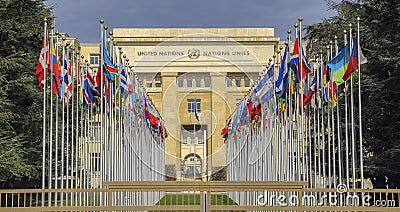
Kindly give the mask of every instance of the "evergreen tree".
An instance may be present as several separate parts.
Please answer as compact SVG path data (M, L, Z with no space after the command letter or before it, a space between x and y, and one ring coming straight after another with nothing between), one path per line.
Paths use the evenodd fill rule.
M46 8L42 0L0 0L0 18L1 22L0 35L0 137L0 179L3 183L14 184L20 184L20 182L33 182L41 178L41 157L42 125L37 123L42 123L42 105L43 107L42 95L37 86L37 80L35 75L35 71L43 38L43 18L50 16L50 9Z

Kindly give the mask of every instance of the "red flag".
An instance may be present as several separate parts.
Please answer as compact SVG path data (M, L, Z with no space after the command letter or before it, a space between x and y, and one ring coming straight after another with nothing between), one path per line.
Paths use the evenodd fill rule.
M92 85L95 85L95 81L92 75L91 76L89 69L87 72L87 76L90 81Z
M44 41L43 42L40 55L39 58L36 70L36 75L39 83L38 85L40 90L43 90L44 83L45 77L44 69L48 67L49 65L50 58L49 51L48 34L46 30L46 37Z
M101 76L102 78L101 73L101 68L99 67L97 72L96 75L96 81L95 79L96 85L95 83L96 87L102 86L101 85ZM103 73L103 85L106 84L106 77Z
M351 76L354 71L358 69L358 64L359 56L360 54L360 64L364 64L368 61L367 60L364 56L361 50L360 44L358 42L358 33L354 38L352 51L349 62L348 66L342 78L345 81Z

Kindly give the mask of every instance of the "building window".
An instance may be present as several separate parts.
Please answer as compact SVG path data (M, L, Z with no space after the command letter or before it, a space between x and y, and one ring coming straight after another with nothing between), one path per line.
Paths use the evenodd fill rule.
M227 87L232 87L232 77L231 76L227 76L226 79L226 83Z
M240 76L236 76L235 79L235 83L236 87L241 87L241 77Z
M91 138L94 140L100 140L100 122L96 121L92 121L91 126L92 124L92 129L91 127L92 132L89 134L91 134Z
M204 79L204 87L210 87L210 76L205 76Z
M100 153L96 152L92 152L90 153L91 167L92 165L91 170L92 172L96 172L100 171Z
M191 76L187 76L186 78L187 86L185 87L192 87L192 77Z
M194 111L194 105L195 99L188 99L188 111L189 113L193 113ZM201 99L196 99L196 109L197 113L200 113L201 111Z
M252 78L252 84L255 86L258 80L258 76L254 76L250 77Z
M244 87L250 87L250 78L247 76L245 76L244 79Z
M91 53L90 56L90 64L94 65L98 65L99 63L99 56L101 55L96 53L96 54Z
M155 79L155 86L156 88L160 88L161 86L161 75L158 74L156 75L154 81Z
M204 142L203 138L203 134L202 130L198 130L197 132L196 130L197 143L199 144L203 144Z
M189 131L185 130L187 129L181 128L181 140L183 144L187 144L188 142L188 138L190 135Z
M196 76L195 79L195 86L197 87L201 87L201 77L200 76Z
M206 137L206 133L207 125L182 125L181 128L181 138L182 144L204 144L204 143Z
M182 76L179 76L177 79L178 87L183 87L184 83L184 80Z

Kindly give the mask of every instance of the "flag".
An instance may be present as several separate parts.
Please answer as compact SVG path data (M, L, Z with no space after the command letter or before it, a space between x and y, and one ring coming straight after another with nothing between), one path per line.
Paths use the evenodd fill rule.
M113 74L116 74L117 72L117 68L111 61L110 57L109 57L105 39L104 39L102 43L102 47L100 48L104 48L102 50L103 53L102 58L103 56L104 66L105 70Z
M36 76L38 80L38 85L40 90L43 90L44 83L45 77L44 69L48 67L49 65L49 51L48 34L46 30L46 37L42 44L41 52L40 53L38 62L36 70Z
M274 67L273 63L269 68L266 73L263 77L262 79L257 85L254 90L255 96L256 96L260 99L261 103L265 103L273 97L274 88L273 83Z
M197 113L197 106L196 97L194 97L194 107L193 108L195 117L197 120L198 121L199 121L199 117Z
M99 65L99 67L96 74L95 85L96 87L100 88L101 84L105 85L106 83L107 78L106 77L103 73L103 83L101 83L102 71L101 73L101 68Z
M126 98L128 96L128 92L127 77L126 73L124 69L122 69L119 73L120 85L120 89L122 93L121 94L121 98Z
M67 63L64 59L64 67L63 65L64 70L63 71L65 74L63 78L63 84L64 90L63 92L65 100L64 99L64 104L67 104L72 96L72 75L71 71L72 63L72 59L70 62L69 68Z
M328 66L331 70L333 74L333 80L339 85L343 83L344 82L343 77L347 69L348 65L350 61L350 42L348 42L345 46L333 59L328 62Z
M156 111L154 107L154 105L150 104L152 103L148 104L145 96L142 96L145 98L143 99L144 109L145 121L148 126L154 131L157 131L158 127L159 119L157 116L158 113Z
M334 105L336 105L337 101L337 83L335 82L333 82L332 88L329 88L329 94L328 92L329 101Z
M299 47L299 38L296 38L293 51L290 57L289 68L290 66L293 70L295 74L296 80L297 83L304 79L309 73L312 73L312 68L308 61L306 55L305 57L304 51L302 47ZM300 65L300 55L299 48L301 48L302 64L302 70L301 68L302 73L301 74L299 73Z
M230 117L228 121L226 123L225 127L222 129L221 134L222 135L224 139L224 142L225 144L229 135L229 131L231 128L231 124L232 118Z
M276 82L276 95L279 97L285 96L284 95L288 86L288 73L287 60L287 56L289 48L287 44L286 45L283 57L281 61L281 65L280 68Z
M314 73L314 77L312 81L307 95L305 96L303 102L304 100L304 105L310 105L311 103L311 101L313 97L317 87L317 75L318 74Z
M52 68L51 66L52 71L53 83L52 85L53 93L61 97L62 93L61 89L62 75L62 74L59 67L59 59L57 54L53 45L51 45L50 48L50 58L52 62Z
M93 99L93 98L89 83L89 81L87 75L87 69L86 71L83 67L82 71L82 75L83 85L82 89L83 95L83 106L87 105L94 100Z
M93 85L96 85L96 81L95 80L91 74L89 70L87 72L87 77L89 81L91 84L91 85L95 86Z
M342 78L345 81L349 78L354 71L358 69L358 55L360 55L360 64L364 64L367 63L367 59L364 56L361 50L360 44L358 42L358 35L359 37L358 33L354 38L352 51L350 57L348 65L346 70Z
M327 86L328 86L328 82L330 81L330 72L327 65L324 65L323 67L322 80L322 84L320 85Z

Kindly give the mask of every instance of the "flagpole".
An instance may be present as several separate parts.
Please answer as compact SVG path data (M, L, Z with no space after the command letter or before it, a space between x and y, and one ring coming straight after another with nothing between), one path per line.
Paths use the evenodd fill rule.
M333 166L333 171L332 175L333 179L333 187L336 188L336 176L337 178L336 171L336 151L335 132L335 118L334 114L335 102L336 102L334 94L334 80L332 80L331 83L332 86L331 91L332 100L331 105L331 121L332 139L332 152L333 158L332 162ZM331 60L333 57L333 45L332 47L333 41L330 41L330 50Z
M76 137L79 138L79 165L79 188L82 189L84 185L84 174L83 172L85 167L84 166L84 142L83 129L84 125L83 120L83 80L82 76L83 76L82 72L84 71L84 55L81 55L80 68L81 66L80 77L80 94L82 95L80 111L79 116L80 114L80 119L79 117L80 123L79 121L80 125L79 133L80 137ZM79 206L82 206L82 200L84 200L85 196L83 194L83 199L82 196L83 192L80 192L79 199ZM78 110L77 113L78 115Z
M44 65L43 69L44 73L43 85L44 83L43 96L43 126L42 145L42 189L45 189L45 165L46 153L45 155L46 149L46 100L46 87L47 67L47 53L45 52L43 57L44 57ZM46 38L47 32L47 19L45 16L44 21L44 48L46 48L47 42ZM45 202L44 197L44 193L42 193L42 207L43 207Z
M348 122L348 88L347 79L345 82L344 92L345 90L345 135L346 159L346 182L347 188L350 188L350 168L349 147ZM343 32L344 34L344 45L347 45L347 32L345 28Z
M364 189L364 169L363 165L364 165L363 145L362 120L362 107L361 100L362 102L361 95L361 54L360 56L361 50L359 49L360 45L360 17L357 17L357 45L358 52L357 50L358 56L357 54L358 60L358 68L359 72L358 77L358 94L359 100L358 98L359 110L359 129L360 149L360 169L361 185L361 189Z
M103 97L104 93L103 89L104 73L103 69L104 61L103 56L104 58L103 49L103 39L104 41L103 34L103 28L104 20L100 19L100 29L101 34L100 47L100 68L101 74L100 72L101 77L100 84L100 115L99 113L100 119L100 188L103 188L104 174L104 159L105 161L104 155L105 157L104 150L105 150L104 145L104 112L103 107L104 103L104 99ZM106 205L106 200L102 199L103 195L101 195L100 198L100 204L102 205Z
M71 105L71 177L70 182L71 188L76 188L76 184L72 183L74 182L74 178L76 178L76 171L74 176L74 172L75 168L74 163L74 157L76 153L75 154L74 147L75 140L74 135L74 113L74 98L73 94L74 88L74 77L73 72L74 74L75 60L75 56L76 58L75 51L75 42L73 47L72 45L71 51L72 49L72 54L70 66L71 70L71 79L70 79L72 84ZM74 202L74 194L73 196L71 191L70 196L71 194L71 206L73 206Z
M278 142L279 154L278 152L279 157L278 162L280 163L278 167L279 169L279 181L284 180L285 164L285 160L283 152L284 147L283 142L282 143L283 139L279 142L279 136L277 136L275 140ZM273 66L273 70L272 79L274 92L276 87L275 76L276 71L275 70L275 65L276 63L279 68L282 63L286 63L285 66L287 69L287 59L290 58L290 55L286 55L286 61L280 61L282 54L283 47L281 46L279 51L279 58L276 59L277 61L274 60L270 61L272 68ZM261 131L264 132L264 128L265 128L264 122L265 122L263 114L261 114ZM275 91L273 97L273 104L275 108L276 104ZM267 73L270 67L270 65L269 64L266 71ZM272 116L274 117L274 123L276 120L276 116ZM268 105L268 109L271 110L270 105ZM267 114L271 116L272 111L271 112ZM289 47L288 50L287 54L289 54ZM273 128L271 125L269 129ZM274 134L270 134L271 137ZM258 135L258 132L257 134L254 135ZM264 136L261 137L265 138ZM266 74L265 71L264 74Z
M69 186L69 139L69 108L68 103L69 99L69 95L67 94L68 88L69 85L63 83L64 89L62 93L64 100L63 99L63 104L66 105L67 114L66 123L66 170L65 168L66 174L66 187L68 190ZM64 64L63 67L65 73L63 73L63 82L65 82L65 77L67 74L69 82L71 79L69 79L68 66L69 56L68 58L69 51L69 47L70 43L68 42L66 45L65 50L66 48L65 58L63 61ZM66 198L67 200L68 198L68 194Z
M336 86L337 104L336 108L337 124L337 130L338 148L338 156L339 180L339 184L341 185L343 184L342 177L342 150L341 145L342 147L341 137L340 124L340 120L339 95L339 91L338 86ZM335 50L336 56L338 53L338 44L337 37L336 35L334 36L335 42Z
M305 146L307 141L304 138L304 102L303 104L304 98L304 93L303 89L304 89L302 78L303 78L303 58L302 37L302 22L303 18L301 16L298 18L299 24L299 53L300 63L299 61L300 69L299 67L300 73L300 90L302 94L301 96L300 94L300 109L297 113L301 113L300 118L300 134L302 153L301 151L302 161L301 171L303 175L303 180L305 181L309 180L307 178L307 173L305 169L306 161L306 155Z
M56 121L55 126L55 187L53 188L58 189L58 169L59 171L58 164L59 164L58 151L59 147L58 142L59 137L58 132L58 125L59 111L59 107L58 102L59 104L58 98L56 98L56 113L55 117ZM56 41L55 45L56 49L56 54L54 55L56 58L57 61L58 54L58 37L59 33L60 32L56 31ZM55 196L55 205L58 205L58 194L56 191ZM52 95L51 92L53 84L50 87L50 95ZM53 73L51 73L51 78L53 78ZM54 67L52 67L52 71L54 72Z
M80 174L78 178L78 161L80 161L80 153L79 149L80 145L79 134L79 121L78 123L79 117L79 87L78 82L80 78L80 73L79 69L80 65L80 61L79 57L80 53L78 50L76 53L76 62L75 66L76 74L76 104L75 102L76 111L75 116L76 114L75 121L75 187L78 188L78 183L79 181L80 183ZM78 206L78 194L76 191L75 194L76 201L75 202L75 206ZM79 167L81 167L80 165L79 163Z
M52 177L53 157L52 159L53 153L53 147L52 149L53 143L52 144L53 134L53 97L51 94L51 90L50 92L50 124L49 137L50 135L49 144L49 160L48 167L49 171L48 180L48 188L51 189L52 189ZM50 45L53 45L54 27L53 23L51 26L51 35ZM52 194L50 191L49 194L49 198L48 196L49 202L50 205L51 203L52 198ZM49 57L50 61L50 65L49 69L51 70L53 65L52 62L52 61ZM52 85L53 81L52 82L52 77L50 77L51 82L50 85ZM51 72L50 70L50 74L51 76ZM50 51L50 50L51 49L47 50Z
M318 100L317 113L317 135L318 149L318 177L319 187L321 188L325 188L325 185L322 183L321 185L321 166L324 166L324 164L321 164L321 148L323 152L324 151L321 147L321 132L320 117L320 113L323 109L323 101L321 98L322 95L321 88L323 89L323 72L324 68L323 61L323 55L322 57L323 50L320 50L320 56L321 72L317 72L318 82L317 96ZM325 178L324 174L323 176L322 174L323 179Z
M291 180L293 181L297 180L295 178L295 166L298 161L298 159L295 164L294 154L293 127L293 117L292 98L292 93L291 76L291 72L290 67L285 66L288 70L289 69L287 73L289 78L288 81L289 91L288 97L289 105L288 103L289 109L289 114L287 118L289 118L289 135L290 145L291 163L290 161L291 167ZM290 52L291 30L289 28L288 33L288 44L289 48L288 52ZM296 23L295 27L297 32L297 30L296 25L298 24Z
M353 187L355 190L356 186L356 148L355 139L354 112L354 103L353 84L353 78L351 74L350 79L350 102L351 108L350 106L351 114L351 121L352 145L352 154L353 160L352 158L353 174ZM349 26L350 30L350 49L352 49L352 44L353 46L352 39L352 25L350 22Z
M61 140L62 138L61 145L61 168L60 172L61 176L61 189L64 189L64 160L65 154L64 156L65 134L65 108L63 103L64 97L63 93L64 89L63 83L61 81L61 94L59 94L61 103L62 103L62 119ZM62 63L62 67L64 67L65 49L65 35L63 35L62 38L62 55L63 59ZM61 196L61 206L65 205L64 204L64 194L62 191ZM61 76L64 76L64 68L62 68L61 71Z

